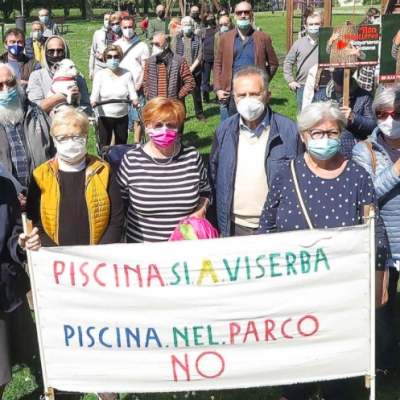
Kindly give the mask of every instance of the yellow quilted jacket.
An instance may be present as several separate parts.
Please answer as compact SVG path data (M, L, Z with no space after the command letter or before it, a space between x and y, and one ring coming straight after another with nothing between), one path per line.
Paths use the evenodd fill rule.
M87 155L85 194L88 209L90 230L90 244L98 244L108 225L110 214L110 202L107 191L110 173L110 168L108 164L100 159L91 155ZM58 163L55 157L35 169L33 175L41 191L41 203L40 210L42 223L45 231L54 242L59 244L58 238L59 230L59 217L60 189L58 181Z

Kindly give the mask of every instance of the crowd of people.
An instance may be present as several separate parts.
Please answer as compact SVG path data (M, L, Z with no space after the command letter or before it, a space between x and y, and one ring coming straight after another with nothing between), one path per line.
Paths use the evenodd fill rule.
M385 86L374 98L374 86L363 87L362 70L355 71L350 83L350 104L343 105L343 70L333 70L326 87L316 90L316 75L319 29L323 24L322 16L310 9L304 19L304 30L287 55L283 66L284 76L291 90L296 93L299 112L297 123L270 108L270 83L280 66L269 35L255 28L252 6L244 1L236 5L233 19L224 7L216 13L209 9L201 16L197 5L190 8L190 15L167 25L164 5L158 4L154 20L144 16L140 23L144 41L137 35L135 17L108 12L104 14L103 26L93 34L89 63L89 79L94 81L90 96L85 77L79 73L68 93L55 93L52 89L53 80L61 62L70 57L67 41L62 38L45 8L39 10L39 20L32 23L29 39L18 27L5 32L6 53L1 56L0 79L0 351L0 398L11 375L13 341L17 338L11 327L18 310L25 307L29 283L24 267L27 251L45 247L118 243L143 243L167 241L180 221L188 217L207 218L223 237L268 234L293 230L350 226L365 223L364 205L376 206L376 270L379 277L389 273L389 288L377 287L377 368L386 375L398 367L399 358L395 303L400 266L400 145L400 85ZM185 98L192 93L196 117L202 123L206 122L202 103L209 103L213 91L220 106L221 123L216 126L207 169L196 147L183 144L186 111ZM95 108L100 145L127 144L129 130L133 130L135 143L127 147L117 172L104 159L88 154L89 118ZM351 400L347 381L320 384L326 400ZM304 400L307 392L302 384L283 387L282 400ZM21 211L26 211L35 228L28 234L22 233ZM120 397L114 393L99 393L102 400L114 400ZM370 9L371 16L364 23L376 23L376 12ZM146 144L140 144L143 126L149 139ZM101 104L110 100L118 101L111 104Z

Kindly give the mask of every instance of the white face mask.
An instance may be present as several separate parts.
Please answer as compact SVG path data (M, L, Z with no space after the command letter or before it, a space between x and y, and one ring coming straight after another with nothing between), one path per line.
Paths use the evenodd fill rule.
M245 120L249 121L253 121L260 117L264 110L265 110L265 106L263 102L259 100L254 98L246 97L238 102L236 105L238 112Z
M87 152L86 145L86 138L78 141L74 141L70 139L65 143L60 143L55 140L54 141L55 146L57 150L57 155L64 161L68 163L74 163L80 160L85 156Z
M164 50L164 49L157 46L153 45L152 50L152 55L157 55L163 52Z
M123 28L122 31L123 31L123 35L127 38L131 38L134 34L134 29L130 28Z
M400 121L393 120L391 116L389 116L386 120L377 122L379 128L385 136L391 139L396 139L400 138Z

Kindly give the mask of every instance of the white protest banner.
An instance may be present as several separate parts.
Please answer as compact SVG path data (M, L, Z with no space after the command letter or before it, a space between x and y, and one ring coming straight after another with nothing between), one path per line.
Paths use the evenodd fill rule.
M33 284L36 289L36 307L46 386L68 391L91 392L155 392L264 386L367 375L370 367L370 248L369 227L365 225L338 229L305 231L223 239L147 244L123 244L42 249L33 255Z

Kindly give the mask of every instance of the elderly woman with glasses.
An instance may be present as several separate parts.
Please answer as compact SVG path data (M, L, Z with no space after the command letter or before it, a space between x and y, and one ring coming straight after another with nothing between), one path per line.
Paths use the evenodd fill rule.
M181 219L191 216L204 218L211 199L211 189L208 182L206 170L198 151L194 148L180 144L178 140L178 132L185 119L185 108L179 100L157 97L148 102L143 108L142 121L151 140L143 146L137 145L125 154L118 172L118 179L127 215L127 222L126 239L130 243L167 241Z
M28 216L39 229L39 233L43 247L79 245L89 245L118 243L122 237L124 220L122 199L116 179L107 163L96 157L87 154L87 143L89 128L89 123L87 115L74 109L67 109L58 112L52 120L51 132L57 151L56 156L34 170L28 193L27 206Z
M92 93L90 98L92 107L96 107L98 102L110 100L127 100L129 98L132 102L132 106L136 107L138 97L135 88L133 77L130 71L118 67L125 56L120 46L116 45L110 45L105 50L103 54L103 58L108 67L98 72L94 77ZM128 111L128 103L119 102L99 106L97 110L99 116L98 123L100 143L103 147L111 144L113 134L115 139L115 144L126 144L128 136L128 126L129 122Z
M302 110L297 119L301 139L307 148L306 152L281 168L269 185L269 191L260 220L259 233L272 233L308 229L312 227L322 229L357 225L365 223L364 216L364 207L371 204L378 205L371 176L363 168L339 152L341 133L346 124L346 117L335 104L328 102L310 104ZM386 233L378 212L376 231L377 254L376 261L377 279L382 283L387 261L388 244ZM337 399L345 400L350 398L346 381L321 382L324 400ZM304 385L285 386L282 400L304 399ZM382 300L382 292L378 289L377 300Z
M400 83L387 88L376 97L372 107L375 114L378 126L367 140L356 145L353 150L353 159L367 170L371 177L375 187L381 215L386 227L391 251L392 258L389 262L389 296L387 304L380 310L377 316L377 326L379 334L377 334L377 366L379 370L388 371L395 369L399 363L399 338L396 334L396 302L397 286L399 278L400 260Z

